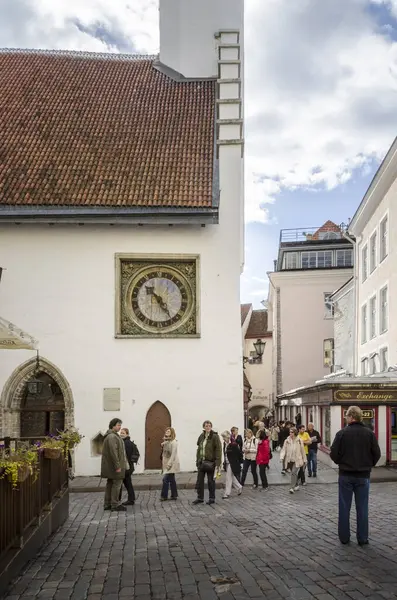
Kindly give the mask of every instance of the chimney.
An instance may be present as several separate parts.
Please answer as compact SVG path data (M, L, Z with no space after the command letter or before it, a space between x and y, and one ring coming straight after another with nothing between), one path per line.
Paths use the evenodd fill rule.
M244 0L160 0L160 62L175 71L187 78L219 78L219 58L217 36L219 31L243 34L244 16ZM244 43L240 38L241 49Z

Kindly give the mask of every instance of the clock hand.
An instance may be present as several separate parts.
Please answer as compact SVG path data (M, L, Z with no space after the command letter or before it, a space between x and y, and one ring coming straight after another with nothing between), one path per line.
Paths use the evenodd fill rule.
M150 286L146 286L146 291L148 295L152 295L156 300L158 304L167 315L171 318L171 316L168 308L167 305L160 295L156 294L154 291L154 287Z

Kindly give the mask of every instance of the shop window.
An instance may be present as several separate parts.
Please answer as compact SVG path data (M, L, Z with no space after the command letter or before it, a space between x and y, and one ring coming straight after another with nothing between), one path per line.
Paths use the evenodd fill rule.
M322 428L323 444L327 447L331 447L331 411L330 407L322 407Z
M390 457L392 462L397 462L397 408L392 408L391 411L391 457Z

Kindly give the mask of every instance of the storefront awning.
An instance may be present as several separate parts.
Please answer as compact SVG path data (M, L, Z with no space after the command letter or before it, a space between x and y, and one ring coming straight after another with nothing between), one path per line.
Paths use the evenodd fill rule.
M18 350L22 349L35 350L38 344L38 341L30 335L24 332L15 325L1 317L0 318L0 349L13 350Z

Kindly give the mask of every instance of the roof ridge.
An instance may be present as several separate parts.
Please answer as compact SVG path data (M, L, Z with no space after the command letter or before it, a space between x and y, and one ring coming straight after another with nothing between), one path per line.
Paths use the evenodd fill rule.
M159 55L135 54L127 54L115 53L97 52L70 50L44 49L25 48L0 48L0 54L12 53L15 54L25 54L29 55L31 54L55 56L65 56L77 58L105 59L108 60L119 60L142 61L146 60L153 61L157 59Z

